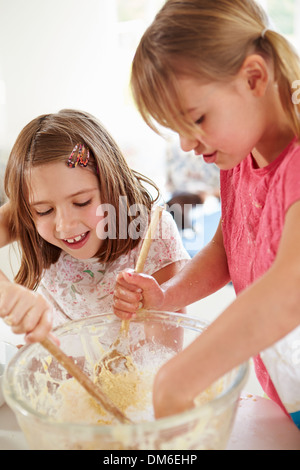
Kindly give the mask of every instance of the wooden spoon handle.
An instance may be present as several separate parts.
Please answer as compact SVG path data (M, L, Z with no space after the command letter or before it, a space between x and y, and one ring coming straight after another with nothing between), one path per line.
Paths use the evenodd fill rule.
M101 390L96 384L92 382L86 374L76 365L72 359L68 356L67 356L51 339L47 338L41 341L41 345L53 355L62 366L66 369L97 402L107 411L117 418L120 422L125 423L129 423L131 422L112 402Z
M135 272L142 273L144 269L145 262L147 258L153 238L163 212L164 208L160 206L157 206L152 217L145 236L138 258L135 269ZM130 320L122 320L121 328L121 332L125 332L127 334L129 327Z
M142 273L144 269L145 262L147 258L151 244L153 239L159 222L163 211L163 207L157 206L152 217L144 239L135 268L135 272Z

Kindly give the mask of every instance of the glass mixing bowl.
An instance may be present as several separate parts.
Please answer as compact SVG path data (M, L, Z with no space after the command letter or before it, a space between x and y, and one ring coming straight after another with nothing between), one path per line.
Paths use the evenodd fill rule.
M133 422L129 424L121 424L117 422L106 424L94 417L93 412L97 407L89 396L83 397L82 393L86 393L81 386L75 387L74 381L57 361L39 344L24 346L12 360L6 370L3 386L5 399L14 412L30 448L38 450L47 449L148 450L169 450L224 449L229 438L236 410L240 392L246 380L248 367L245 363L228 373L197 398L195 408L185 412L165 418L154 420L151 402L152 381L156 372L162 364L201 334L208 324L195 318L173 313L148 311L141 311L136 318L131 320L128 336L123 340L130 349L130 357L136 373L136 383L142 377L142 385L133 394L132 401L139 402L142 396L144 401L137 406L128 400L123 410ZM114 314L103 314L81 320L69 322L54 330L62 348L94 381L100 369L95 366L120 334L120 321ZM120 398L130 393L128 385L116 394ZM58 394L66 386L64 396ZM88 401L89 410L84 409Z

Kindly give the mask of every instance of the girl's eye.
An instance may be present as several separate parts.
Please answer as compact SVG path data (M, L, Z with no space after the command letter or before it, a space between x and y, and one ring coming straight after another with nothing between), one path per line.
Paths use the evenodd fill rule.
M88 205L91 204L92 200L90 198L89 200L83 203L74 203L75 205L79 207L83 207Z
M50 209L44 212L40 212L36 211L36 214L39 216L44 216L50 214L52 211L52 209Z
M195 120L195 124L198 125L202 124L204 120L204 116L201 116L196 122Z
M51 208L46 211L42 212L43 211L36 211L37 216L41 216L39 217L45 216L50 214L53 210L52 208ZM74 203L75 206L80 207L84 207L90 205L92 201L92 199L89 199L89 200L82 203Z

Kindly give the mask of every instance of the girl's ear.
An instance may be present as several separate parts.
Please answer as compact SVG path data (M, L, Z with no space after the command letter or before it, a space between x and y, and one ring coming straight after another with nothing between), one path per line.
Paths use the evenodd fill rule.
M259 97L264 95L266 91L270 78L270 73L269 68L266 62L263 57L257 54L252 54L247 56L241 68L239 73L246 82L246 85L251 92L256 96Z

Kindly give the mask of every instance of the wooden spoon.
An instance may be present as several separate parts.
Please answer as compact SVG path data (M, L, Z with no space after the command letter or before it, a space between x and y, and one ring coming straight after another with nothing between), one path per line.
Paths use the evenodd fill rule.
M125 369L130 369L131 364L128 360L128 356L130 356L130 350L128 342L128 335L130 320L122 320L120 331L118 337L102 357L94 372L98 375L103 368L110 370L112 372L120 372ZM142 246L135 268L135 272L139 273L143 272L144 267L155 232L163 212L163 207L157 206L152 217L145 237Z
M72 359L68 356L47 336L40 344L53 355L62 366L68 371L70 375L74 377L85 390L107 411L120 421L120 422L125 423L129 423L132 421L122 413L114 404L107 395L103 393L99 386L90 380L88 376L76 365Z

